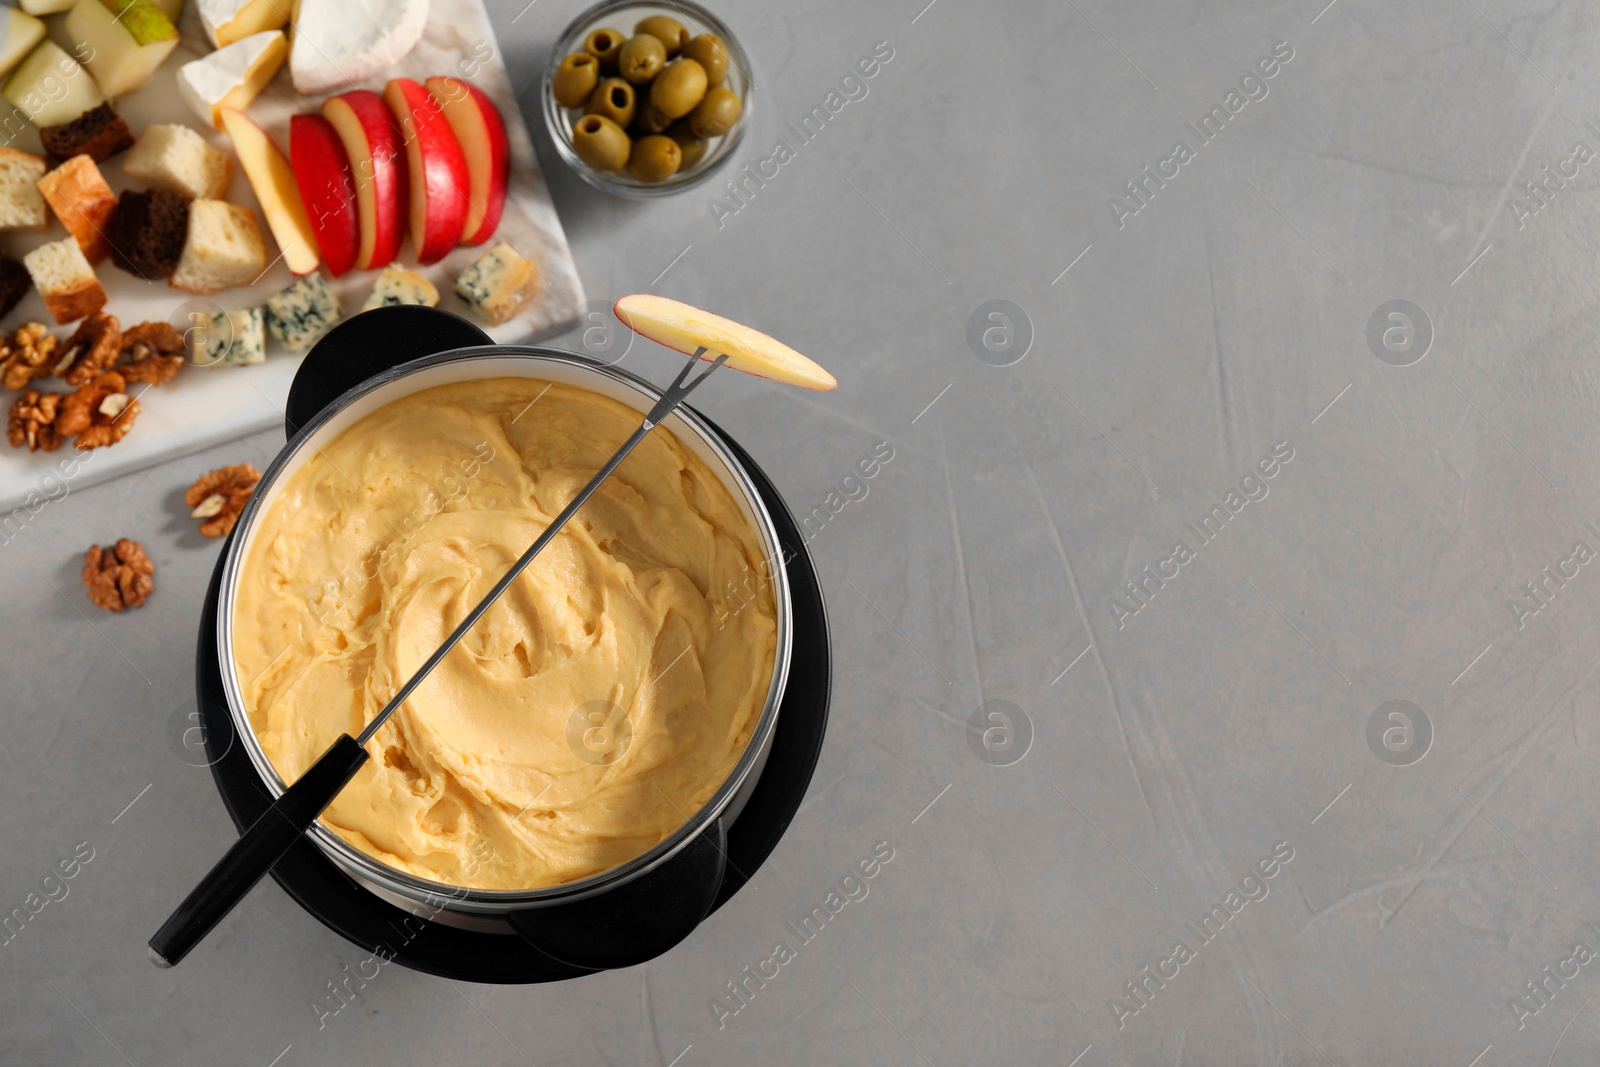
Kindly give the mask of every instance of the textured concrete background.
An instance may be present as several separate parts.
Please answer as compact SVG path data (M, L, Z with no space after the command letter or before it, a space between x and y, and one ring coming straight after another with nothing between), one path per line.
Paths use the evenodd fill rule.
M720 376L697 401L765 463L796 509L839 509L811 542L832 602L838 672L832 728L805 808L755 882L681 947L644 967L552 987L473 987L390 968L319 1031L315 1001L361 957L266 883L177 971L153 971L143 941L234 835L206 771L183 765L165 738L190 691L196 614L218 547L195 535L180 498L193 476L220 463L268 460L282 439L265 434L67 497L0 551L5 608L0 908L18 903L81 841L95 858L0 954L0 1059L8 1063L911 1064L1586 1064L1600 1059L1600 898L1594 889L1600 651L1596 250L1600 95L1592 8L1569 0L1306 0L1228 3L717 2L753 54L760 97L736 166L758 167L781 138L794 156L742 203L711 187L647 205L608 200L563 172L537 125L535 136L591 297L648 289L702 303L767 328L836 371L842 388L823 397ZM142 538L159 564L158 593L142 612L108 618L84 603L76 575L83 546L123 535ZM875 879L734 1015L715 1003L882 841L894 851ZM505 0L492 9L529 117L545 52L578 3ZM808 144L787 129L833 91L845 102ZM640 341L623 365L664 381L674 361ZM844 479L883 440L895 456L866 486ZM893 54L868 83L840 83L876 46Z

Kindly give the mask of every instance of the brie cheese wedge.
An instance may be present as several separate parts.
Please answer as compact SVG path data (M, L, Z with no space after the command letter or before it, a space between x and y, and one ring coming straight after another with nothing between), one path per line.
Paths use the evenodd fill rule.
M295 90L304 95L320 95L336 91L386 72L392 65L409 53L421 36L428 17L429 0L298 0L289 63Z
M207 35L215 46L222 48L252 34L281 28L288 22L288 4L283 0L197 0L198 12Z
M280 30L270 30L247 36L200 59L189 62L179 68L177 81L180 94L197 115L214 128L221 128L220 108L227 107L244 110L272 78L287 57L289 44Z

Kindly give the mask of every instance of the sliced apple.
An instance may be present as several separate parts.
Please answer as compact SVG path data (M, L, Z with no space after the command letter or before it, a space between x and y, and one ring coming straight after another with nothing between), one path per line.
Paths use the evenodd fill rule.
M750 374L815 390L833 390L838 381L818 364L767 335L726 318L669 298L637 293L617 300L613 308L618 319L637 333L667 347L691 355L704 348L703 359L712 360L725 353L730 367Z
M352 90L327 99L322 106L322 113L334 127L346 151L355 184L361 240L355 267L361 269L379 269L395 259L405 234L408 181L408 166L398 124L381 96L368 90Z
M486 242L497 229L505 203L509 179L510 155L506 128L499 109L483 91L470 83L457 78L440 76L427 78L426 85L439 104L465 155L470 185L469 203L460 242L473 247Z
M354 178L344 146L331 122L318 114L297 114L290 118L290 162L316 241L329 272L335 277L341 276L355 264L361 245L360 215Z
M138 89L180 43L179 31L156 0L80 0L65 17L64 31L78 46L79 54L85 56L84 64L108 96L115 97Z
M317 268L319 260L318 247L291 167L284 155L256 123L235 108L221 108L223 125L256 196L286 264L295 275L304 275Z
M399 123L405 143L409 176L409 229L418 263L426 266L440 260L461 241L470 198L470 180L465 155L438 102L424 86L407 77L389 80L383 97Z

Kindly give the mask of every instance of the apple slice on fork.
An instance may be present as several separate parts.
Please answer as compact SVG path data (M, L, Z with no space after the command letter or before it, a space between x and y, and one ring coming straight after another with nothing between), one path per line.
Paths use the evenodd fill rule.
M673 350L711 360L726 354L728 366L750 374L814 390L832 390L838 385L833 375L807 357L767 335L729 319L681 302L648 294L634 294L619 299L613 306L618 319L632 330Z

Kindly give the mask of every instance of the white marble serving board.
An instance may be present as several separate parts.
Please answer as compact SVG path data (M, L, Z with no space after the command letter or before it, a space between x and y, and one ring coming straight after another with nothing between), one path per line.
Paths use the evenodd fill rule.
M441 291L441 307L472 319L499 342L553 337L573 325L584 296L571 253L540 171L499 47L481 0L433 0L425 35L411 53L383 75L358 85L379 91L388 77L450 75L469 79L494 99L506 121L512 156L511 190L497 236L537 263L543 283L539 294L519 316L497 327L484 325L452 292L453 279L484 249L458 248L440 262L421 270ZM141 411L136 426L123 441L75 467L69 481L75 489L282 423L285 398L300 359L269 340L266 363L249 367L186 367L172 382L140 394ZM108 294L107 309L126 326L146 320L185 321L186 305L199 300L230 308L258 305L294 280L282 262L274 264L257 284L201 298L124 273L107 260L96 268ZM176 94L176 69L211 50L191 0L181 16L183 43L141 89L114 102L135 134L151 123L176 122L191 125L232 156L226 136L203 123ZM53 454L0 447L0 512L10 512L35 492L45 495L75 451L69 442ZM286 152L290 115L318 110L322 97L302 97L294 91L286 65L247 111ZM331 282L348 314L359 310L379 272L354 270ZM64 335L72 326L54 328L37 293L30 293L0 324L6 332L27 321L43 321ZM19 257L37 245L66 236L58 222L48 232L0 234L0 243ZM237 168L227 199L256 208L270 257L278 254L249 184ZM114 190L141 185L123 175L121 154L101 165ZM31 127L11 146L39 152L37 134ZM70 48L60 26L63 16L48 17L53 38ZM398 263L416 268L413 251L407 240ZM7 408L16 394L0 391Z

